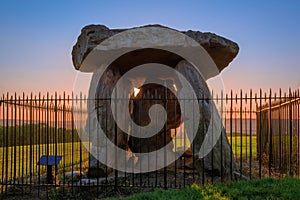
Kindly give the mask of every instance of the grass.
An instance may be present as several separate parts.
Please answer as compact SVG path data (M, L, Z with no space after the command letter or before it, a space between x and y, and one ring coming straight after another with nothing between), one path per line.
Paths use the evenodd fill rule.
M26 145L13 147L0 147L0 156L2 159L0 159L0 180L4 180L16 179L22 177L26 177L27 175L39 173L37 172L41 171L45 171L47 166L38 166L37 163L39 159L42 155L62 155L63 157L58 167L59 168L71 165L73 159L73 163L77 163L80 162L80 148L82 151L81 156L82 162L88 158L88 153L82 143L78 142L74 143L66 143L50 144L32 145L30 148L30 145ZM4 155L4 158L10 158L4 161L2 155ZM48 148L48 154L46 153Z
M72 164L72 158L74 163L80 162L80 147L82 150L82 160L86 160L88 157L88 153L84 146L80 146L80 142L75 143L67 143L32 145L31 147L28 145L12 147L0 148L0 155L2 159L0 159L0 180L10 179L24 177L28 175L36 173L40 170L42 171L47 168L44 166L37 166L37 162L42 155L46 155L47 149L48 147L48 155L55 155L55 151L59 155L63 155L63 159L60 163L59 168L65 165L67 166ZM242 144L240 140L240 136L232 136L232 147L234 155L238 157L240 156L240 150L242 147L242 153L243 159L250 156L250 136L242 136ZM174 149L184 145L189 146L189 140L179 139L176 142L176 146ZM256 155L256 136L252 136L252 156L255 157ZM6 162L3 158L2 155L9 158ZM229 137L229 142L231 141ZM72 152L74 153L72 156Z
M37 162L42 155L46 155L47 149L48 147L48 155L55 155L56 151L58 153L56 155L63 155L63 159L60 163L59 168L65 165L67 166L72 164L72 158L74 163L80 162L80 147L82 150L82 161L86 160L88 157L88 152L80 142L76 142L74 143L66 143L34 145L31 146L27 145L12 147L0 148L0 157L2 157L0 160L0 180L10 179L17 178L28 175L36 173L40 170L44 170L47 168L44 166L37 166ZM242 158L250 158L250 136L243 135L241 143L241 136L232 136L232 149L235 157L240 157L242 149ZM181 147L185 145L190 146L188 139L177 139L174 146L174 150ZM256 136L252 136L252 158L256 157ZM9 158L7 161L3 159L3 155ZM228 138L229 142L231 141L231 138Z
M251 139L252 152L252 156L253 158L256 157L257 153L256 136L251 136L251 138L247 135L243 135L242 137L240 136L232 136L232 150L235 157L239 157L242 155L242 158L250 158L250 141ZM228 137L229 144L231 141L231 137ZM241 140L242 138L242 142ZM242 149L242 153L241 152Z
M249 135L242 135L242 137L241 136L232 136L232 150L235 157L239 157L242 155L243 158L250 158L250 141L251 139L252 153L252 158L256 157L257 153L256 146L257 148L256 141L256 137L255 135L250 137ZM191 145L187 137L184 141L184 139L176 139L176 141L174 141L174 147L173 149L174 151L185 145L185 146L189 147ZM229 145L231 141L231 137L229 135L228 137ZM242 149L242 153L241 155L241 151ZM241 139L241 137L242 138L242 142Z
M300 180L295 178L275 179L264 179L247 181L243 181L231 183L200 186L195 184L189 188L177 190L170 189L168 190L158 190L153 192L145 193L140 193L130 197L124 198L126 199L139 200L146 199L150 200L153 199L166 199L170 200L175 199L221 199L225 200L230 199L292 199L300 199ZM116 199L115 197L110 199Z

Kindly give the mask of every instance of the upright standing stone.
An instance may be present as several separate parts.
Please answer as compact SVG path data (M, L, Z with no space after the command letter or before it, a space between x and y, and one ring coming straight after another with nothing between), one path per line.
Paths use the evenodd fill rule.
M195 158L195 166L199 174L203 172L208 176L212 176L221 177L225 179L229 179L235 170L235 165L230 145L227 138L225 128L221 125L221 137L219 137L217 143L213 147L212 151L203 157L198 153L202 147L205 136L208 134L208 128L211 123L218 123L218 120L214 121L211 116L215 106L213 102L209 100L211 97L209 89L206 83L198 72L191 64L184 60L179 62L175 69L179 71L189 82L192 86L199 100L199 110L200 116L199 127L195 137L192 144L194 153L196 153Z

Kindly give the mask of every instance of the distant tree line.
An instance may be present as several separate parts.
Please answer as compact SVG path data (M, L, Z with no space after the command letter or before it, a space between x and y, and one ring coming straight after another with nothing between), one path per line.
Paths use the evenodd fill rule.
M0 126L0 147L3 147L19 145L29 145L53 143L58 143L77 142L81 141L81 140L76 129L73 130L48 126L44 123L39 123L37 124L26 124L14 126L5 126L7 127Z

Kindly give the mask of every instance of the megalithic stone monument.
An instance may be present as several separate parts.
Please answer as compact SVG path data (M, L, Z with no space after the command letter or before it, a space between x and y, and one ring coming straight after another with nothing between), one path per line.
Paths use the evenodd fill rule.
M125 150L130 154L152 151L164 146L163 140L168 143L172 142L173 136L170 131L180 126L182 118L178 102L166 103L159 100L155 102L165 107L168 117L166 124L167 129L160 132L154 137L146 138L137 138L126 133L118 127L116 129L114 118L109 106L109 101L100 100L102 99L109 99L118 80L127 72L134 67L147 63L160 63L175 69L183 75L189 82L198 98L201 99L210 98L210 92L206 80L219 74L235 58L239 51L239 47L236 43L215 34L188 30L190 31L179 31L195 41L205 49L217 67L217 70L212 70L208 73L204 74L200 74L188 61L173 53L159 49L146 48L142 49L134 50L121 56L112 63L104 72L98 82L95 98L100 99L96 102L97 114L97 119L101 127L106 129L106 137L113 141L117 141L117 146ZM198 173L208 175L221 176L225 179L229 179L231 175L236 169L231 149L226 134L225 129L223 125L218 129L220 136L213 146L213 150L203 157L199 154L195 154L195 166ZM72 50L72 58L75 69L84 72L90 72L89 69L82 67L83 63L90 52L103 41L115 35L131 29L110 29L103 25L88 25L82 29L77 41ZM164 96L172 99L176 97L173 94L162 87L154 84L149 84L140 88L141 91L135 97L128 106L133 120L141 126L149 124L149 119L148 114L144 115L152 105L148 98L142 99L145 97ZM212 116L218 114L213 112L215 108L213 101L202 101L199 105L200 115L199 126L192 144L195 153L203 151L201 148L203 141L210 127ZM105 176L113 170L99 162L91 155L88 175L91 177L98 177ZM100 146L96 136L92 136L92 144L93 148L100 150L106 146ZM178 90L180 90L180 86L175 75L168 80ZM132 85L134 81L143 82L143 77L136 77L128 86ZM171 29L160 25L149 25L144 27L155 28L159 27ZM155 148L152 143L156 144Z

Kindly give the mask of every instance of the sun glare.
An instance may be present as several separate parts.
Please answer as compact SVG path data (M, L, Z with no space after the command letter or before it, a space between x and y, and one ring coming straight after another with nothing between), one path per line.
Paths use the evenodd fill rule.
M140 89L136 88L134 88L134 97L136 97L140 91Z

